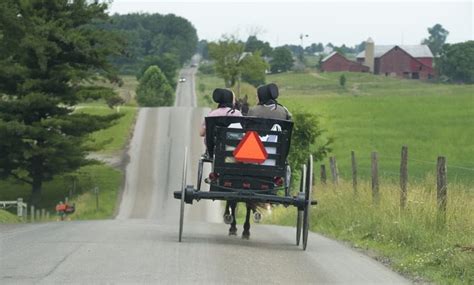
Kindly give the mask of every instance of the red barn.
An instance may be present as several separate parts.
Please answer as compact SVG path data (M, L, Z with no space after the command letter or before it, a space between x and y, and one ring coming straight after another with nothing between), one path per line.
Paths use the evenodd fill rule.
M378 45L374 47L374 74L393 75L400 77L416 79L429 79L433 77L435 73L432 66L433 60L433 56L428 46L424 45ZM357 60L360 64L365 63L365 50L357 55Z
M352 61L348 59L339 53L337 52L333 52L323 59L321 63L321 71L332 72L344 71L357 72L368 72L370 67L365 66L358 62Z

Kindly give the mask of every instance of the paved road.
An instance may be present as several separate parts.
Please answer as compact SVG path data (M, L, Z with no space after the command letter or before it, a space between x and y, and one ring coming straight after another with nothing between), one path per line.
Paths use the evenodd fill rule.
M188 80L178 85L176 106L168 108L144 108L140 110L129 153L131 159L126 172L126 184L118 216L116 220L51 223L27 225L0 226L0 284L34 283L49 284L69 282L78 283L209 283L213 284L239 283L388 284L405 284L409 282L372 259L333 241L315 234L310 234L306 253L294 245L294 228L259 225L252 227L252 235L249 241L226 236L227 226L222 224L222 209L218 202L200 202L186 209L184 243L177 243L179 201L172 199L172 191L179 189L184 146L188 146L190 150L190 167L188 173L188 183L195 184L196 162L204 147L196 132L207 109L195 108L196 103L193 91L193 77L195 70L189 67L180 73Z

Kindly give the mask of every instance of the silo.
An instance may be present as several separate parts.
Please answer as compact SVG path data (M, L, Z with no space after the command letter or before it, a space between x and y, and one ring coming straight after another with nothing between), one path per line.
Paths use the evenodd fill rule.
M370 72L374 73L374 41L369 37L366 42L365 49L365 58L364 65L368 66L370 71Z

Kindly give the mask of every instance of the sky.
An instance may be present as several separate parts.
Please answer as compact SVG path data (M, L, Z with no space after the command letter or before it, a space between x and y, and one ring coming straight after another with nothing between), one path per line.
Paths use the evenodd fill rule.
M369 0L363 1L316 1L291 2L287 1L217 1L205 2L193 0L182 1L136 0L114 0L108 13L126 14L135 12L167 14L171 13L188 19L196 28L199 38L214 41L225 35L233 35L244 40L250 35L256 34L258 38L269 42L273 46L288 44L301 44L300 35L304 35L302 45L306 46L314 42L331 43L337 45L345 44L351 47L371 37L376 44L419 44L422 39L428 37L427 28L439 23L450 32L446 42L451 43L473 40L473 21L474 7L472 1L410 1L406 0L398 1Z

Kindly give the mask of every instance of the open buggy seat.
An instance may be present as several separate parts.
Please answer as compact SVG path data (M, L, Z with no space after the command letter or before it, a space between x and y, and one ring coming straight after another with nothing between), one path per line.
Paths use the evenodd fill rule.
M181 199L180 242L181 240L184 204L192 204L194 200L206 199L245 202L281 204L287 206L292 205L298 208L297 233L298 245L302 222L304 236L307 236L309 213L310 206L317 203L311 200L312 174L312 157L308 159L308 164L303 167L302 174L302 181L298 195L291 196L289 192L291 173L287 160L290 147L293 124L291 121L259 118L253 117L238 117L227 116L223 117L205 117L207 154L202 157L199 162L197 187L185 185L186 161L186 153L184 164L182 190L174 192L174 198ZM212 170L205 182L210 184L210 191L201 191L202 171L204 162L212 163ZM307 242L303 237L304 248Z

